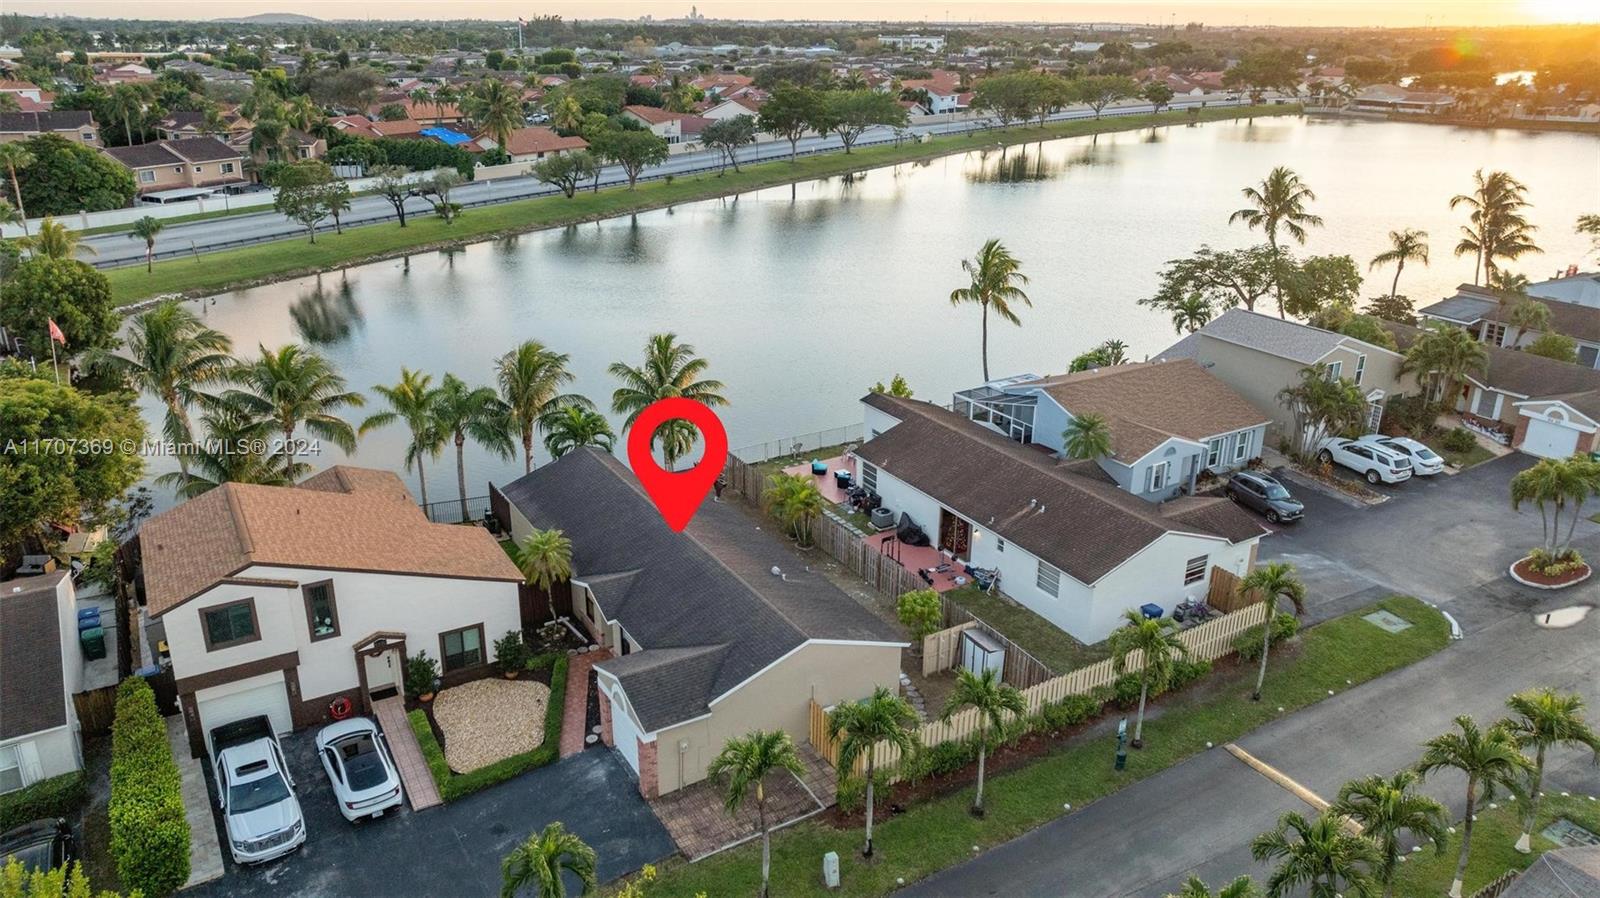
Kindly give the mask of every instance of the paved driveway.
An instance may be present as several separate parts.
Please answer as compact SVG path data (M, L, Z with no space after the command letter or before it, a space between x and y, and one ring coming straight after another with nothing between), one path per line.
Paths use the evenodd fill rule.
M420 812L403 809L374 821L350 824L339 813L326 777L314 754L313 729L289 737L284 745L310 836L306 845L286 858L257 867L241 868L228 861L225 877L183 894L202 896L394 896L398 895L475 896L498 894L500 886L499 862L516 844L551 821L561 821L597 851L601 880L611 879L676 852L672 839L640 796L623 762L611 750L590 750L447 805Z

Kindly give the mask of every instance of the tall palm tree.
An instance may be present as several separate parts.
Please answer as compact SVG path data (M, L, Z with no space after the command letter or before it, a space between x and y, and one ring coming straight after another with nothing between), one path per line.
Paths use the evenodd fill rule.
M414 109L420 108L424 106L435 102L435 95L426 87L420 86L408 92L407 97L412 103Z
M1111 455L1113 447L1111 433L1106 419L1101 415L1086 412L1071 419L1062 434L1065 456L1075 459L1097 459Z
M1462 772L1467 779L1462 838L1455 874L1448 895L1452 898L1461 898L1464 877L1470 855L1472 835L1479 801L1492 801L1499 789L1513 790L1532 767L1521 751L1517 735L1503 722L1481 730L1471 716L1463 715L1454 719L1460 732L1445 733L1426 742L1424 754L1416 769L1424 778L1435 771L1448 769Z
M1413 374L1420 380L1429 380L1428 398L1433 401L1447 402L1447 407L1453 408L1459 385L1467 375L1483 372L1488 367L1489 354L1485 346L1464 329L1437 322L1431 322L1407 349L1399 369L1400 375Z
M798 777L804 775L805 770L791 737L783 730L767 731L756 730L743 737L730 738L707 770L711 778L725 780L725 806L730 814L737 812L753 786L762 846L760 898L768 898L770 877L770 833L767 819L765 781L771 774L786 771Z
M1167 898L1260 898L1260 891L1249 876L1241 876L1219 889L1214 891L1196 875L1191 874L1180 891L1167 896Z
M439 391L432 386L432 375L402 367L400 380L394 385L375 385L372 391L387 402L389 409L371 414L359 426L360 435L398 421L406 425L410 434L404 457L405 470L410 471L414 465L418 476L421 504L426 508L429 504L426 482L425 459L437 459L443 450L447 436L436 426L435 406Z
M590 408L570 405L554 408L539 420L539 428L544 434L544 445L553 458L559 458L571 451L583 446L594 446L610 453L614 447L615 434L604 416Z
M1427 267L1429 262L1428 232L1417 229L1407 228L1400 231L1389 231L1390 248L1373 257L1369 264L1369 271L1391 263L1397 265L1390 293L1391 300L1397 296L1398 282L1404 267L1408 261L1416 261Z
M519 436L524 453L525 473L531 471L535 431L541 419L558 407L592 408L592 403L586 397L560 394L560 389L575 378L567 368L570 357L566 354L554 352L536 340L526 340L496 361L496 376L501 398L508 408L508 422Z
M874 817L876 746L882 743L899 750L902 756L910 753L916 745L916 735L912 729L917 720L915 712L909 703L880 685L868 699L840 704L827 717L828 736L838 743L837 768L843 776L854 769L858 760L864 760L866 789L866 825L863 857L871 857L873 852L872 836Z
M16 208L21 216L24 236L28 235L26 212L21 194L17 171L29 167L35 160L34 154L21 142L0 143L0 166L4 167L9 178Z
M141 239L146 243L147 273L153 271L153 253L157 235L165 228L162 221L151 216L144 216L134 222L128 235L130 239Z
M549 598L552 585L570 579L572 572L572 544L561 529L533 529L515 548L514 559L528 584L539 589ZM550 604L553 620L555 616L553 600Z
M1273 625L1279 613L1279 601L1286 599L1291 603L1296 614L1304 614L1306 592L1304 584L1297 578L1294 565L1284 562L1271 562L1256 568L1240 582L1239 589L1246 592L1253 591L1259 595L1266 609L1263 627L1262 651L1257 681L1252 696L1253 701L1260 701L1266 671Z
M589 895L598 888L596 852L575 834L568 832L560 821L548 824L540 833L531 835L502 860L502 898L515 898L531 886L537 898L567 898L567 890L563 875L568 871L577 876L581 884L580 895Z
M1171 308L1172 322L1177 333L1192 333L1207 325L1212 317L1213 311L1211 305L1202 295L1195 293L1177 300Z
M172 488L177 498L187 501L227 482L282 486L289 484L305 465L298 465L296 470L285 470L281 456L268 452L265 448L274 435L273 422L254 416L245 410L223 401L213 401L201 414L200 421L209 439L194 444L193 452L180 455L181 470L160 475L154 482L159 486Z
M1538 229L1528 222L1523 210L1530 206L1525 197L1527 186L1506 172L1494 171L1487 173L1479 168L1474 175L1474 188L1471 193L1456 195L1450 201L1451 210L1464 205L1469 211L1469 224L1461 228L1461 238L1454 250L1456 256L1475 254L1474 284L1479 284L1480 272L1484 283L1496 283L1497 259L1513 260L1527 253L1541 251L1533 242L1531 233Z
M1280 860L1279 864L1267 881L1267 898L1284 898L1304 892L1312 898L1335 898L1344 894L1358 898L1372 898L1375 892L1370 870L1380 863L1378 848L1372 841L1344 830L1340 817L1325 812L1310 822L1299 813L1291 811L1284 814L1274 830L1259 835L1252 841L1251 852L1256 861Z
M580 103L568 93L562 92L558 98L551 104L549 111L551 118L551 124L557 129L565 133L574 133L581 129L585 113Z
M434 422L439 431L453 441L456 451L457 473L462 523L468 520L464 458L464 447L468 437L503 458L513 457L512 443L506 431L507 409L490 387L471 387L453 374L446 374L441 382L434 406Z
M294 97L286 106L284 110L284 122L295 129L302 131L310 131L315 124L322 119L322 112L308 95L301 94Z
M511 133L524 125L520 94L504 81L496 78L485 78L469 94L467 105L476 124L502 148L509 143Z
M270 162L280 160L285 156L290 140L287 126L283 121L272 118L266 118L254 122L249 146L252 156L258 156Z
M116 117L121 118L124 125L127 144L133 145L131 122L136 118L142 118L145 108L150 96L149 90L145 85L128 82L115 85L110 94L110 107Z
M28 250L32 256L62 260L72 260L80 251L87 255L98 255L93 247L82 245L82 235L47 216L40 224L38 234L17 239L18 246Z
M1439 802L1414 790L1420 778L1413 770L1403 770L1387 778L1375 775L1344 784L1329 812L1359 824L1363 833L1377 845L1380 859L1374 870L1385 898L1391 897L1401 852L1401 835L1406 832L1424 842L1433 842L1438 855L1445 852L1446 822L1445 809Z
M1179 637L1178 623L1170 618L1147 618L1137 609L1129 609L1124 613L1125 625L1111 634L1108 641L1112 654L1114 671L1119 677L1127 672L1131 657L1137 652L1140 657L1138 672L1141 690L1134 735L1130 744L1137 749L1143 747L1142 728L1148 694L1151 688L1164 689L1170 682L1175 661L1189 656L1191 650Z
M346 407L361 407L366 401L361 393L348 390L345 380L327 359L313 351L291 344L272 351L259 344L260 358L231 368L229 380L241 388L227 391L223 398L238 405L247 413L273 421L281 438L285 469L293 471L298 450L294 435L301 426L317 438L328 441L348 453L354 451L357 439L355 429L336 413Z
M1281 292L1282 256L1279 241L1280 230L1301 245L1306 242L1307 226L1321 226L1322 218L1307 211L1307 204L1316 199L1316 195L1293 170L1280 165L1274 168L1260 185L1243 188L1241 192L1249 204L1229 215L1229 223L1243 221L1252 230L1260 228L1267 237L1274 263L1273 278L1275 295L1278 301L1280 317L1285 317Z
M1523 806L1523 828L1515 847L1520 853L1529 853L1531 849L1531 829L1536 823L1547 750L1562 746L1588 749L1596 763L1600 763L1600 737L1584 718L1584 700L1577 693L1559 693L1552 689L1540 688L1517 693L1508 699L1507 704L1514 716L1508 720L1512 732L1524 750L1532 748L1535 752L1527 800Z
M966 708L974 708L978 714L978 776L972 812L975 816L983 816L983 803L986 755L991 731L1001 731L1007 723L1007 715L1020 716L1026 712L1026 703L1020 691L999 681L999 671L987 667L980 675L961 667L957 673L957 680L941 714L941 720L947 721L956 713Z
M697 356L691 344L677 342L677 336L671 332L652 335L646 342L644 364L637 368L618 361L609 365L608 372L623 383L612 395L612 411L627 415L623 429L630 428L643 410L658 400L675 397L687 398L711 407L728 405L722 393L725 384L717 380L703 378L710 364ZM667 470L672 470L676 460L690 449L697 431L685 421L668 421L653 437L661 443Z
M990 378L987 350L988 317L991 307L1002 320L1020 326L1020 319L1010 305L1014 301L1031 307L1031 301L1021 287L1030 281L1020 270L1021 264L996 238L985 242L974 259L961 261L962 268L970 277L970 285L952 291L949 298L952 305L977 304L982 309L981 340L982 373L986 383Z

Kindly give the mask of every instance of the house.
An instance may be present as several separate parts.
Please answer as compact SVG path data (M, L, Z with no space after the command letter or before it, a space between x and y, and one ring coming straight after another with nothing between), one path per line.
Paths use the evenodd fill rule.
M758 729L787 731L798 743L808 740L810 702L826 707L867 697L879 686L898 690L902 638L865 608L800 561L782 540L729 505L707 500L683 532L670 530L631 472L609 453L583 447L505 486L499 497L514 538L522 538L533 528L559 528L572 541L572 617L616 656L596 664L604 742L614 747L638 776L640 792L650 799L706 779L708 766L728 739Z
M1250 402L1273 422L1265 439L1272 441L1293 432L1293 415L1277 399L1279 391L1300 381L1302 369L1319 365L1325 366L1327 376L1351 379L1362 391L1368 403L1367 430L1377 430L1387 398L1400 393L1407 383L1415 390L1415 382L1401 377L1399 370L1403 357L1400 352L1340 334L1242 308L1232 308L1158 355L1157 360L1192 359Z
M961 89L961 74L948 70L941 69L931 72L931 77L926 79L910 79L902 81L902 91L924 91L928 94L927 110L929 114L938 114L962 111L970 105L972 93Z
M1530 287L1526 295L1467 284L1458 285L1456 294L1418 310L1420 317L1465 328L1481 341L1494 346L1525 347L1541 335L1538 331L1522 331L1510 321L1510 311L1518 302L1529 301L1544 306L1549 312L1550 330L1576 341L1577 363L1588 368L1600 368L1600 301L1593 305L1553 298L1535 292L1534 286L1579 300L1592 298L1600 292L1600 276L1588 275L1563 278Z
M691 86L702 91L710 98L718 98L726 96L739 89L747 87L754 83L753 77L729 72L717 72L697 77L690 82Z
M1193 493L1201 474L1222 474L1241 468L1260 456L1269 418L1227 384L1190 359L1122 365L1046 378L1027 375L1001 380L955 394L954 410L1021 443L1042 446L1059 455L1064 451L1063 432L1075 417L1094 414L1106 420L1111 439L1112 454L1094 460L1121 489L1154 503Z
M1498 893L1500 898L1578 898L1600 894L1600 845L1583 845L1559 848L1541 854L1502 891Z
M489 533L481 528L431 523L394 473L337 465L290 487L227 483L148 520L136 536L150 643L165 640L192 748L197 757L204 753L203 734L222 723L264 714L279 733L324 721L331 702L342 697L364 710L385 693L402 689L406 660L424 652L439 662L446 686L486 674L491 643L509 630L520 630L519 572Z
M96 147L102 146L98 128L90 112L86 110L70 111L18 112L0 113L0 143L29 139L44 134L55 134L74 142Z
M207 130L206 114L201 111L178 111L169 114L156 124L159 139L170 140L211 136L213 132ZM251 122L232 110L226 110L219 115L224 129L216 135L230 141L242 135L247 139L253 127Z
M946 38L941 35L923 35L915 33L888 35L880 34L875 38L881 45L902 50L913 49L936 53L944 52Z
M1152 602L1168 611L1184 600L1205 596L1214 567L1242 576L1253 567L1259 540L1267 532L1242 510L1223 498L1190 496L1157 505L1125 492L1091 462L1063 462L1038 446L1022 444L962 414L927 403L872 393L864 398L867 440L854 451L856 481L877 493L892 514L907 516L928 534L935 548L979 567L999 570L999 589L1082 642L1097 643L1121 625L1124 612Z
M645 124L650 131L666 140L669 145L696 143L701 132L711 119L701 115L673 112L656 107L637 105L624 106L623 115Z
M1580 272L1575 265L1570 267L1556 278L1531 284L1526 289L1530 295L1592 308L1600 308L1600 272Z
M112 66L97 66L94 81L103 84L111 84L152 82L157 79L152 69L139 63L130 62Z
M1449 111L1455 104L1455 98L1449 93L1412 90L1390 84L1368 86L1357 91L1352 101L1351 108L1356 111L1385 112L1394 112L1406 114L1438 114Z
M419 102L407 96L373 104L368 111L374 118L379 117L384 106L398 106L405 112L406 118L428 125L441 125L461 122L466 117L457 104L449 103L441 103L433 101Z
M175 140L160 140L149 143L104 149L104 153L130 170L134 175L138 192L142 195L174 190L196 190L244 183L244 153L213 137L197 137Z
M167 60L162 65L163 70L195 74L207 83L230 83L248 85L252 83L253 77L249 72L229 70L188 59Z
M83 768L80 726L72 696L80 690L82 676L74 587L66 570L0 582L0 795L21 789L41 780Z
M22 111L39 111L50 110L54 95L30 82L0 78L0 93L8 93L14 97Z
M293 161L325 158L327 151L326 141L310 133L293 128L288 128L283 132L281 149L275 152L262 149L252 152L251 146L254 136L252 129L226 137L227 144L242 155L252 158L258 165L273 161Z
M422 139L422 132L425 127L420 121L409 119L371 122L370 128L379 137L407 139Z
M550 128L538 126L519 128L509 134L505 149L514 163L533 162L552 156L557 156L585 149L590 145L583 138L575 136L561 136ZM486 150L494 148L499 145L486 134L478 137L474 142L479 149Z
M758 116L765 99L747 91L743 91L718 102L704 110L701 114L704 118L711 120L723 120L735 118L742 115L754 118Z

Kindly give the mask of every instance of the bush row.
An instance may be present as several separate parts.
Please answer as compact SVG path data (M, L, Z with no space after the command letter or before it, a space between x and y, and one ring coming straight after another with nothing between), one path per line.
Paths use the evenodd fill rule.
M129 891L151 896L166 896L185 884L190 874L190 835L181 792L181 774L173 757L164 722L156 706L154 694L145 679L131 676L118 687L112 732L111 793L108 810L111 835L111 851L121 883Z
M444 802L452 801L558 760L569 659L563 655L554 657L550 693L544 724L544 739L540 746L531 751L509 757L469 773L457 774L450 770L443 751L424 710L418 709L410 712L408 718L430 772Z
M75 771L39 781L23 789L0 796L0 833L38 819L68 817L75 813L87 800L87 783L84 771Z
M1259 660L1261 656L1263 633L1263 625L1259 625L1240 634L1233 642L1233 649L1241 660L1246 662ZM1281 612L1274 618L1271 639L1272 644L1276 645L1295 636L1299 627L1299 621L1293 614Z

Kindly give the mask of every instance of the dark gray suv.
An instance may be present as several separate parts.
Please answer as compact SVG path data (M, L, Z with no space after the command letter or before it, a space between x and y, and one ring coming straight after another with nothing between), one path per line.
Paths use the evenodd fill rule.
M1249 471L1240 471L1232 475L1225 488L1225 493L1235 502L1260 513L1271 523L1287 523L1297 521L1303 517L1304 505L1294 498L1280 482L1270 476Z

